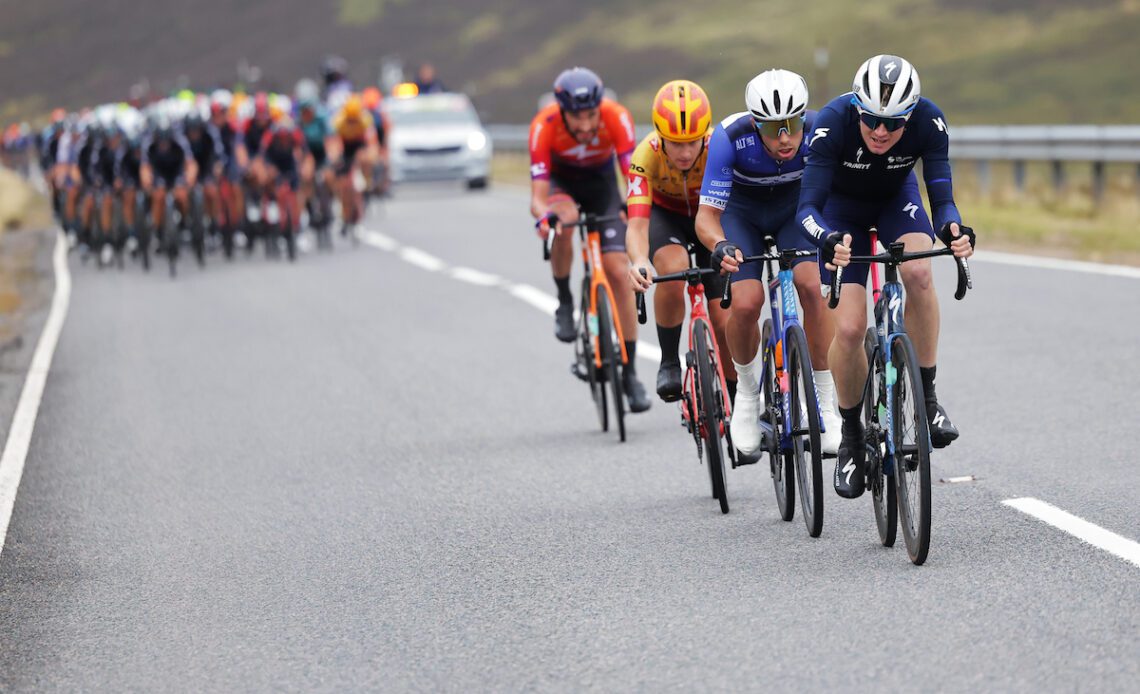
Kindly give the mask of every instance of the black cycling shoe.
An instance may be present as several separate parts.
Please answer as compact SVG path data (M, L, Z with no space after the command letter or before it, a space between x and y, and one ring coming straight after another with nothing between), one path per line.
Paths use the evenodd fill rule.
M865 492L865 442L862 433L856 437L850 436L844 431L838 450L834 481L834 487L837 494L845 498L858 498Z
M932 447L937 449L946 447L959 437L959 431L953 424L942 406L936 402L927 403L927 412L929 424L931 443Z
M651 406L651 401L644 387L636 377L636 373L631 369L625 368L622 375L623 389L629 403L629 408L632 413L640 413L649 410Z
M682 377L680 363L674 363L662 362L657 375L656 391L660 398L666 402L673 402L679 400L682 394Z
M559 304L555 312L555 335L558 340L563 342L570 343L574 342L577 336L573 315L573 305L569 302Z

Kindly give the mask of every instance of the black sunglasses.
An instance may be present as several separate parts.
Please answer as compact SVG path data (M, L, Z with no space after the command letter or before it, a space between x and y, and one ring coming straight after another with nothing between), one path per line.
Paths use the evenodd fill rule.
M909 114L901 117L881 117L858 108L859 117L860 121L871 130L876 130L881 124L889 132L894 132L904 127L909 119Z

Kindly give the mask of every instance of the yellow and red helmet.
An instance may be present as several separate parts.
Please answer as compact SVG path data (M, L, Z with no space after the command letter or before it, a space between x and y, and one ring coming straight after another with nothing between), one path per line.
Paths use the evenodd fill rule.
M703 89L694 82L686 80L675 80L667 83L658 91L653 104L652 120L655 128L660 137L666 140L676 142L691 142L704 137L711 129L713 124L711 106L708 98Z

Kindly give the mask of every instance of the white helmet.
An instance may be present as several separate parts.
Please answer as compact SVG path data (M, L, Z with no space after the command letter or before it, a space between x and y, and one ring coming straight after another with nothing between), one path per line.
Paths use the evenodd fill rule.
M896 118L908 114L916 105L920 97L920 81L917 71L906 59L892 55L878 55L865 61L854 76L853 91L860 107L865 111L885 118Z
M803 115L807 107L809 96L806 82L802 76L791 71L780 69L774 69L763 72L751 80L746 87L745 98L747 107L754 119L762 121L776 121L789 119Z

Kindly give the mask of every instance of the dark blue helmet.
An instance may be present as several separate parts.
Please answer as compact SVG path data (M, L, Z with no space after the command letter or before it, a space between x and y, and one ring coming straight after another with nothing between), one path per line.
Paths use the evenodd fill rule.
M604 88L602 81L597 74L587 68L575 67L564 71L558 76L553 85L555 98L563 111L574 112L597 108L602 101Z

